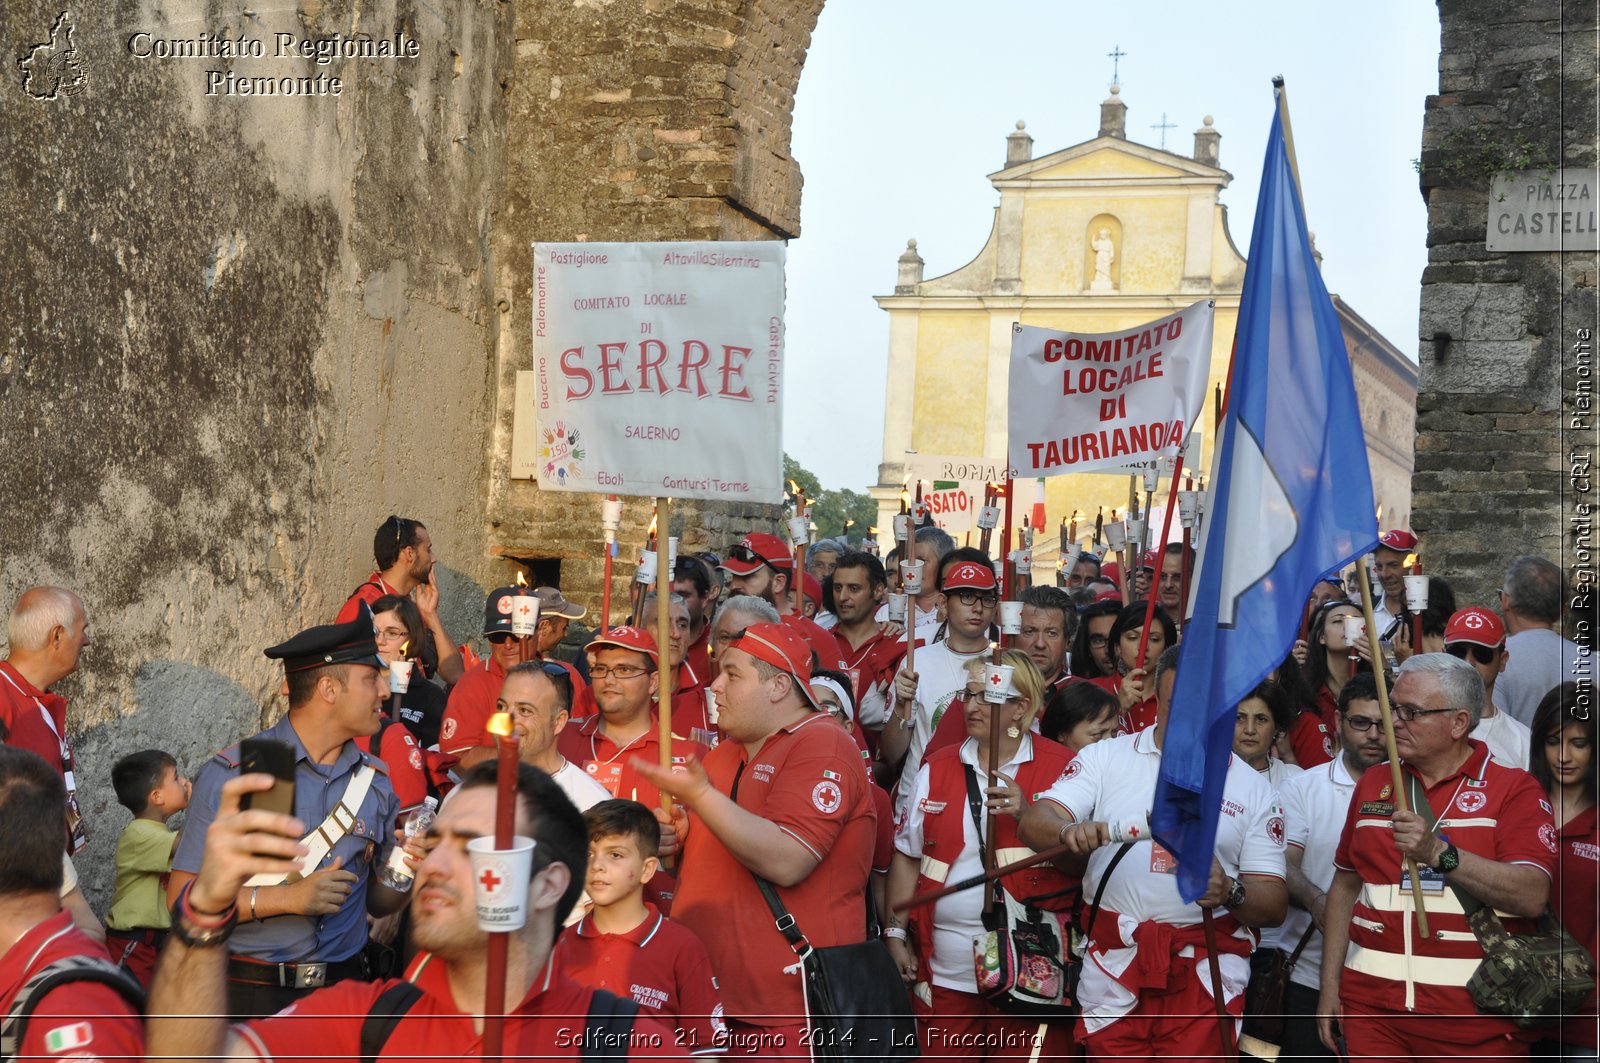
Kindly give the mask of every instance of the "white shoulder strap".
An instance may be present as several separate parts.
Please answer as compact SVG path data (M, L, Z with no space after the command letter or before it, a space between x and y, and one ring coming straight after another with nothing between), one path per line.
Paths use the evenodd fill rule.
M306 877L316 871L331 850L353 827L357 818L357 813L365 799L375 777L375 769L369 764L364 764L352 776L339 802L324 820L300 841L310 849L302 860L300 871L293 876L283 873L254 875L244 883L248 887L280 885Z

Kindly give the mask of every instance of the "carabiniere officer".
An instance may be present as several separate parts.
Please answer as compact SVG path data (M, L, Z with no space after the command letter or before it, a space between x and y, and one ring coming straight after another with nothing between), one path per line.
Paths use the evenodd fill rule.
M388 692L385 666L377 651L372 615L366 608L350 623L313 627L264 653L284 663L289 709L283 719L257 736L288 744L295 756L294 813L308 832L302 843L310 848L299 876L246 884L237 897L240 925L229 943L229 1007L236 1019L274 1014L311 990L350 977L365 977L366 915L385 916L402 908L408 896L382 886L375 875L392 844L399 805L382 761L359 751L352 739L377 732ZM174 900L197 872L223 783L239 772L240 746L220 751L200 771L173 864L168 898Z

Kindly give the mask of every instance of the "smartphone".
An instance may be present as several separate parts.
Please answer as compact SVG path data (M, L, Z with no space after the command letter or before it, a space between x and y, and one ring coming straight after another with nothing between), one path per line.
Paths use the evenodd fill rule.
M274 776L276 781L270 790L244 794L240 805L244 809L260 809L292 816L294 812L294 792L295 758L292 746L272 739L248 738L241 743L240 769L242 774L261 772Z

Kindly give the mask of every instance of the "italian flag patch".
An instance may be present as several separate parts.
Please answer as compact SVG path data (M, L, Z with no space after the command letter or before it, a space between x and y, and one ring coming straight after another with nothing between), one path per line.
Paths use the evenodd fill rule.
M830 770L823 770L821 774L826 779L836 781L841 781L842 777L841 775Z
M58 1054L85 1046L92 1041L92 1028L88 1022L80 1022L51 1029L45 1036L44 1041L45 1050L53 1054Z

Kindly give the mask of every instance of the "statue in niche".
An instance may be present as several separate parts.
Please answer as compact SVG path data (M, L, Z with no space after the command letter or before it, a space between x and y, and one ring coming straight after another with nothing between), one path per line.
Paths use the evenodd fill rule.
M1100 227L1090 245L1094 255L1094 275L1088 289L1092 291L1115 291L1116 287L1112 280L1111 271L1115 258L1115 246L1108 228Z

